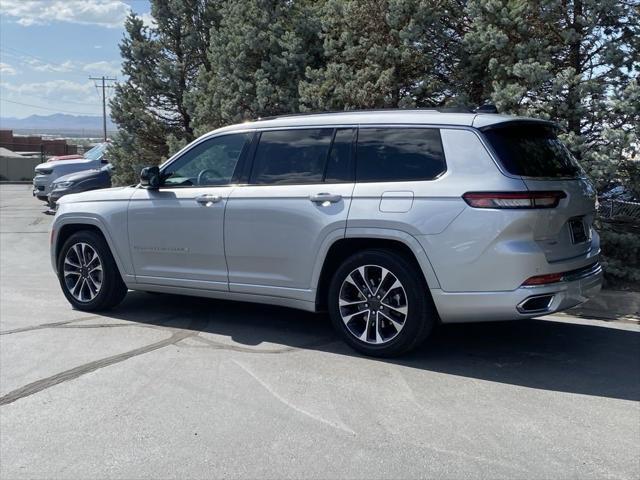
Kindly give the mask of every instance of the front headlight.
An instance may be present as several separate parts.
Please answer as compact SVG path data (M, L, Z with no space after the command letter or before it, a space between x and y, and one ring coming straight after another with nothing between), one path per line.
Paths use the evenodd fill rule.
M54 183L53 185L53 189L63 189L71 187L74 183L73 181L62 181L64 182Z

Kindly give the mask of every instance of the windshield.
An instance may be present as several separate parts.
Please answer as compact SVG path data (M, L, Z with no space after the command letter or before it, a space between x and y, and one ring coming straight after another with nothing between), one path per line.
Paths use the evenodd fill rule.
M511 174L529 177L575 177L581 174L581 169L574 157L558 138L552 128L544 125L529 124L525 125L521 124L488 129L484 131L485 136L497 154L500 161L506 170Z
M97 160L101 159L105 151L108 146L108 143L102 143L95 146L86 152L84 154L84 158L90 160Z

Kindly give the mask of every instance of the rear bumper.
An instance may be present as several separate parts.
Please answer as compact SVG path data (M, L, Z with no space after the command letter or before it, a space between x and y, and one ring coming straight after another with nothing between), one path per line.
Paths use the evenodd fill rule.
M520 319L535 317L561 311L583 303L598 293L601 288L603 273L599 264L595 264L593 268L584 271L561 282L546 285L522 287L512 291L477 292L446 292L436 289L430 291L441 319L443 323L457 323ZM537 298L536 302L528 301Z

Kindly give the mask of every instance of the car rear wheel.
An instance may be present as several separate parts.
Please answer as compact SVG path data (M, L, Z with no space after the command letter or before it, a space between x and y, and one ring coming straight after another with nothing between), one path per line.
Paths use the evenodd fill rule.
M349 257L334 274L329 290L329 310L334 326L348 344L357 350L368 355L386 357L401 355L413 349L425 340L436 321L437 315L421 272L414 262L394 252L387 250L367 250Z
M109 248L104 239L96 233L91 231L82 231L74 234L65 242L58 257L58 275L61 287L68 301L77 309L87 311L106 310L119 304L127 293L127 289L121 277Z

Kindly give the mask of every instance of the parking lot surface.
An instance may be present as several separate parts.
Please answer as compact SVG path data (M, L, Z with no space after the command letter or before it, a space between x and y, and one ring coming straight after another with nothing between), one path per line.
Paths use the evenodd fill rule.
M637 324L578 319L570 316L550 316L539 320L440 327L424 348L394 361L365 358L353 352L336 337L326 316L266 306L131 291L121 306L107 313L93 314L72 310L60 290L48 257L48 230L52 217L45 215L44 205L31 197L30 185L1 185L0 200L0 477L5 478L385 478L640 478L640 331Z

